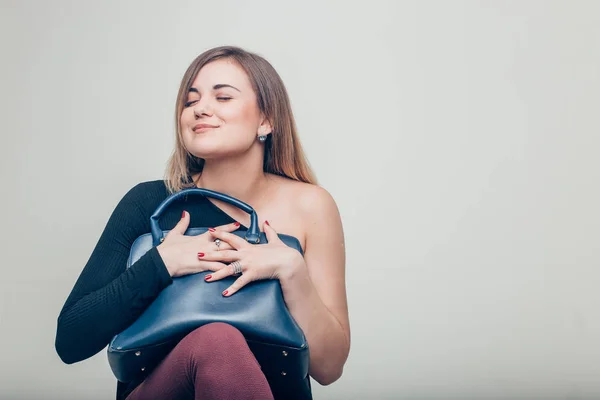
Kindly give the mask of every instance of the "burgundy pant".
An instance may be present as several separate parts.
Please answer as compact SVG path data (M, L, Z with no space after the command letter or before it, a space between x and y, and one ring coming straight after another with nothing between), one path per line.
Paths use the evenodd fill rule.
M128 396L127 400L167 399L172 400L223 400L227 399L252 400L268 400L273 398L269 385L260 367L240 331L230 325L223 323L211 323L195 330L182 339L178 344L138 387Z

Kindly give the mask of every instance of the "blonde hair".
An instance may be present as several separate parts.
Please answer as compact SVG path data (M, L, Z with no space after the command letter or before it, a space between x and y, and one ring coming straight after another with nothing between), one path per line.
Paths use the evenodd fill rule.
M264 144L264 156L263 171L299 181L316 184L316 178L307 161L297 133L296 125L286 88L280 77L271 64L260 56L237 47L223 46L210 49L198 56L189 66L182 79L177 97L175 114L176 126L176 142L174 150L169 160L165 176L165 182L169 191L173 193L188 187L195 187L196 182L190 182L191 175L202 172L204 160L189 153L183 146L180 119L189 90L197 74L204 65L219 59L231 59L238 63L246 72L256 94L259 110L272 123L272 130Z

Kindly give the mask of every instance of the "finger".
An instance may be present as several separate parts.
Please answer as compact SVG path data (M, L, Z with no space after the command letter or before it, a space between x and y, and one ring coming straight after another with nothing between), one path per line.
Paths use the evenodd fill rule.
M237 278L231 286L224 291L223 292L223 296L224 296L228 297L234 294L242 288L249 283L253 281L252 277L248 274L243 274L238 278Z
M217 238L213 239L211 232L215 231L219 228L209 228L209 230L204 234L208 235L207 240L212 244L208 249L204 243L201 244L200 251L206 250L213 251L235 250L229 243Z
M232 223L215 227L216 230L219 231L232 232L236 230L240 227L240 223L236 221Z
M211 272L204 277L205 281L211 281L221 279L227 275L220 271L228 272L231 268L228 268L228 264L213 262L207 264L205 271L207 270Z
M270 225L268 221L265 220L265 222L263 228L264 231L268 242L271 243L281 243L281 240L278 235L274 228Z
M214 239L218 238L219 239L228 243L232 247L236 249L245 248L243 247L251 246L246 240L232 233L221 231L210 229L209 232Z
M187 211L183 211L181 219L179 221L175 226L169 233L174 232L175 234L184 235L189 225L190 217L189 213Z
M216 239L213 243L212 250L215 251L236 250L226 242L224 241L220 241L219 245L217 246L216 241Z
M233 275L233 268L228 265L225 265L225 267L218 270L213 273L206 276L205 275L205 280L208 282L218 281L219 280L227 277Z
M197 254L200 261L208 261L227 262L231 262L239 260L240 255L238 251L234 250L222 250L222 251L200 252Z
M213 232L217 231L232 232L236 230L240 227L240 223L236 221L232 223L218 226L214 228L213 227L209 228L206 232L199 236L209 235L210 237L210 233Z
M204 262L203 267L203 271L209 271L214 272L219 271L223 269L227 269L228 265L229 264L218 262Z
M212 262L202 261L196 264L186 267L178 271L177 276L183 276L187 275L194 274L206 271L217 271L223 269L227 269L228 264L217 262Z

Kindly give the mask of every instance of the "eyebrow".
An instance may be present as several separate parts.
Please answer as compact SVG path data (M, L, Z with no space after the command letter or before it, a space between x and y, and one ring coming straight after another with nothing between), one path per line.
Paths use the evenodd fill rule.
M217 84L213 86L213 90L216 90L227 87L237 90L238 92L242 92L240 90L233 86L228 84ZM198 89L192 87L187 91L190 92L199 93Z

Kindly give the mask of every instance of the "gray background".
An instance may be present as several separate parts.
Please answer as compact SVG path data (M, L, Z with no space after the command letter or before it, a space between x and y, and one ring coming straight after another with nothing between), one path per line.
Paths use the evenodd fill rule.
M113 399L115 383L103 352L71 367L61 363L53 348L57 315L119 198L138 181L160 179L173 144L173 116L176 91L184 70L197 54L215 45L238 44L263 55L278 69L288 87L304 145L321 182L336 198L344 221L348 251L347 278L353 345L343 378L326 389L314 384L317 399L600 399L599 202L600 2L591 1L392 1L345 2L213 1L3 1L0 16L1 65L0 80L2 203L0 306L0 399Z

